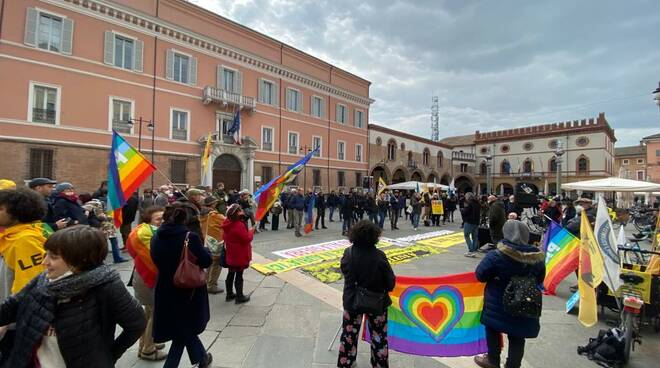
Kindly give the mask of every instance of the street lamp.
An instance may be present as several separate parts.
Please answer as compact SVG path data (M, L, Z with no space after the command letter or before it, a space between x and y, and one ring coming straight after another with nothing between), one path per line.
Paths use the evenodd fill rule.
M305 145L303 146L299 146L299 151L302 153L309 154L307 153L311 152L312 148ZM306 183L306 179L307 165L304 165L303 169L304 171L304 180L303 187L304 185L303 193L306 193L307 188Z
M150 120L144 120L141 116L137 119L133 119L135 118L130 119L126 122L129 126L133 127L136 123L139 125L138 130L138 151L141 152L142 128L142 123L147 123L147 128L151 133L151 161L153 164L154 158L155 134L155 123ZM154 182L154 178L151 174L151 187L153 190Z
M659 86L652 92L654 97L654 100L656 104L659 108L660 110L660 83L659 81Z
M555 149L556 161L555 159L556 165L556 177L557 175L556 184L556 195L561 196L561 166L563 158L562 157L565 152L563 148L563 142L558 139L557 144Z
M485 157L486 158L487 174L487 193L488 195L492 194L492 157L490 148L488 148L488 151Z

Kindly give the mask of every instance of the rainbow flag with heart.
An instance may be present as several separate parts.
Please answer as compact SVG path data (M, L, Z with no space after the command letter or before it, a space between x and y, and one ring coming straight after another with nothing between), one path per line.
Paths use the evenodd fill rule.
M485 284L478 282L474 272L436 277L419 277L397 276L395 289L390 293L392 304L388 310L388 343L390 349L404 353L425 356L450 357L476 355L487 351L485 328L480 321L484 300L484 292ZM368 328L365 328L365 339L369 339Z

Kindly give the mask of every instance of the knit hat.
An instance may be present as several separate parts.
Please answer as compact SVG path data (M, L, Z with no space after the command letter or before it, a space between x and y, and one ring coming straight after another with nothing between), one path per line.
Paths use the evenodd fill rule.
M58 184L55 186L55 191L56 193L60 193L68 189L73 189L74 187L71 183L67 182L63 182Z
M228 218L232 218L234 214L236 214L241 208L240 204L234 203L227 208L226 215Z
M201 195L201 196L205 195L205 192L202 190L195 188L191 188L186 192L186 196L188 196Z
M512 243L522 245L527 245L529 242L529 230L528 226L524 223L520 221L516 220L508 220L504 225L502 230L503 230L504 239Z
M205 206L211 206L215 205L218 201L218 199L212 196L209 196L205 198L203 203L204 203Z
M0 190L3 190L16 189L16 184L14 181L6 179L0 179Z

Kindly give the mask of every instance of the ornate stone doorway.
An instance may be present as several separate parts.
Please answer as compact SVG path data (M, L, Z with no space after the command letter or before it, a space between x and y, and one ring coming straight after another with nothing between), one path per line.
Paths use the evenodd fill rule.
M213 164L213 188L215 188L219 182L223 182L225 184L225 188L230 189L235 189L240 191L242 189L241 184L242 169L240 160L236 156L229 154L222 154L216 158Z

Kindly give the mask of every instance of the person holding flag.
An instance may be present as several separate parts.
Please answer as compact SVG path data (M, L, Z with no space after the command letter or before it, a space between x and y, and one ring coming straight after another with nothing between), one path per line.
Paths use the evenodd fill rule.
M314 220L314 211L316 199L316 194L311 191L307 193L305 200L305 225L304 230L305 234L309 233L313 230ZM318 226L316 228L318 231Z

